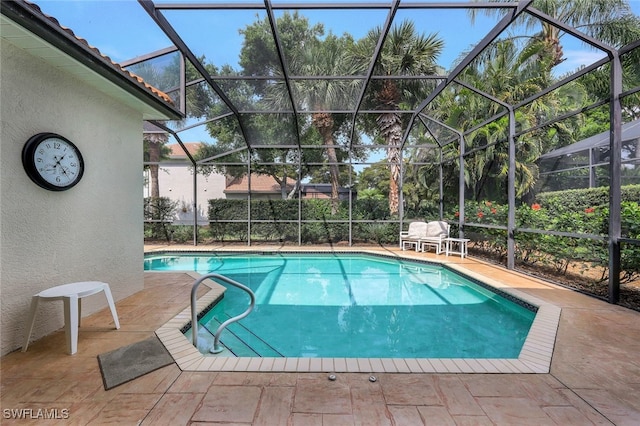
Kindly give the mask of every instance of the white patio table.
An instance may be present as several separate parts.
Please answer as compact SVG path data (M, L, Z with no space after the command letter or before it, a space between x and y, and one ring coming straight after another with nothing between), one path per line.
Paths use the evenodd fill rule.
M79 282L61 285L44 290L32 297L29 317L28 326L22 351L26 352L35 321L37 308L40 300L47 301L63 300L64 304L65 332L69 354L73 354L77 352L78 329L80 325L81 309L81 299L100 292L104 292L106 298L117 330L120 328L119 322L115 306L109 285L107 283L96 281L88 281L86 282Z

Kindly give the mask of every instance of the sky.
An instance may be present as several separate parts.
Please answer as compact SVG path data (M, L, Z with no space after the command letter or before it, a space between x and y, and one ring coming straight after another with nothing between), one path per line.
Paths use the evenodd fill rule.
M30 0L39 5L45 14L55 17L62 24L116 62L123 62L173 45L136 0ZM196 56L205 55L208 61L218 65L229 64L239 69L237 62L243 38L239 31L259 18L266 19L262 10L225 11L163 11L165 16L192 50ZM466 10L407 10L399 9L393 22L409 19L416 23L416 29L425 34L435 33L445 40L445 47L438 61L445 69L451 69L459 55L480 41L484 36L499 20L501 16L487 16L479 14L471 26ZM335 34L350 33L356 38L363 37L372 26L384 24L388 9L374 10L301 10L301 14L309 18L311 23L324 22L326 32L330 31ZM592 63L605 56L567 35L562 38L566 61L555 69L559 75L584 65ZM631 11L640 16L640 0L630 0ZM192 130L193 137L185 133L184 141L192 141L197 133ZM274 10L276 18L282 14L283 10ZM246 0L226 0L227 4ZM187 0L190 4L196 0ZM282 3L274 0L273 4ZM157 1L158 6L164 2ZM255 0L259 5L263 2Z
M122 62L141 55L170 46L170 41L153 22L136 0L32 0L42 8L44 12L58 19L61 24L72 29L77 36L81 37L117 62ZM229 63L236 66L242 40L238 30L254 21L257 16L264 18L264 12L255 10L236 11L164 11L165 16L197 54L206 54L207 58L216 64ZM498 17L477 16L475 24L470 26L465 10L406 10L400 9L397 13L395 20L410 19L417 23L417 29L427 34L434 32L447 41L440 59L441 65L448 69L461 52L469 48L471 43L476 43L498 22ZM308 16L311 22L323 22L331 27L324 28L338 34L348 32L357 38L365 35L368 29L375 25L383 25L388 10L358 10L354 11L336 10L302 10L302 14ZM571 43L564 37L567 68L592 60L598 54L578 43ZM630 0L631 9L640 16L640 0ZM282 10L275 10L276 17L282 14Z

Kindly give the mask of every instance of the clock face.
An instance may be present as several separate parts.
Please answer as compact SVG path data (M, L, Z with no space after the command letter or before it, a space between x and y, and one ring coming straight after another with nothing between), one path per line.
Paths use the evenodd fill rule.
M51 133L41 133L29 139L23 149L22 158L25 171L34 182L43 188L55 191L60 191L68 189L76 185L80 180L84 171L84 163L80 152L76 146L67 139L59 135Z

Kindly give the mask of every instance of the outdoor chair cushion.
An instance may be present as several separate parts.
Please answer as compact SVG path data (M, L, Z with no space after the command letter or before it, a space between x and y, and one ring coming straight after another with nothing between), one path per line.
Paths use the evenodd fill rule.
M418 239L422 238L427 235L427 223L418 221L417 222L413 222L409 224L407 236L408 239Z
M445 222L441 221L431 221L426 224L426 231L423 237L429 237L427 238L436 237L444 237L444 238L448 237L448 229L449 225Z

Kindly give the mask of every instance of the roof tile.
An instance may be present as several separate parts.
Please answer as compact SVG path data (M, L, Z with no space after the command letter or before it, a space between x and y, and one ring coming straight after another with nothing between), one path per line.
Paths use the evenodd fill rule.
M279 185L271 175L251 174L251 186L252 192L261 192L280 193L281 189ZM224 192L226 193L233 192L241 192L246 193L248 190L248 178L246 175L239 178L228 178L226 188ZM294 187L294 182L290 180L291 184L287 184L287 191L290 191Z
M186 158L186 154L182 148L179 144L171 144L166 146L171 149L170 157L175 159L180 158ZM184 146L191 155L195 154L203 144L200 142L183 142Z

